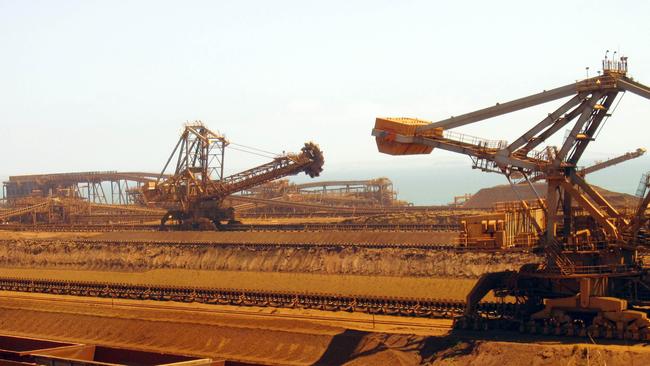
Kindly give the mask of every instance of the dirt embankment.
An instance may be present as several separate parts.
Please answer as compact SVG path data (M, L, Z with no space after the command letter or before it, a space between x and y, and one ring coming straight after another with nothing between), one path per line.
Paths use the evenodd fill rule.
M239 271L284 272L323 274L368 275L424 277L428 276L466 278L475 278L487 272L515 269L526 263L540 261L532 254L510 252L490 253L463 253L425 249L402 249L398 248L382 249L355 247L316 247L309 249L273 246L267 248L227 246L204 244L81 243L67 240L2 240L0 244L0 267L17 267L109 271L143 271L157 269L177 269Z
M650 351L645 346L619 344L595 345L553 340L542 343L540 338L512 339L513 334L503 336L511 342L487 340L472 340L464 334L414 335L348 329L344 324L332 324L304 317L257 316L251 312L246 314L240 313L196 311L186 308L165 309L160 307L123 307L124 302L88 305L84 303L61 302L54 296L41 297L37 300L9 297L5 295L0 300L0 321L3 333L72 342L95 343L116 347L136 348L153 352L166 352L273 365L416 365L449 366L472 365L498 366L515 365L540 366L563 365L581 366L586 365L633 366L649 365ZM299 310L286 310L285 315L301 314ZM358 314L349 314L351 324L353 319Z
M534 183L534 191L529 185L523 184L514 186L514 188L509 185L500 185L488 188L481 189L468 200L463 206L464 209L491 209L497 202L518 201L522 199L528 201L537 199L537 193L542 198L546 198L547 188L547 183ZM611 204L618 209L626 209L638 206L638 198L629 194L614 192L595 186L592 187Z

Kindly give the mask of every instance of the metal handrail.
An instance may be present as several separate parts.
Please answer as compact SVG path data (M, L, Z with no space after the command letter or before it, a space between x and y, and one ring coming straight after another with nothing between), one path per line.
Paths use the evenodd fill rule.
M507 140L491 140L478 137L470 135L464 134L449 130L445 130L443 134L444 138L446 139L465 144L476 146L481 148L494 149L500 150L508 146Z

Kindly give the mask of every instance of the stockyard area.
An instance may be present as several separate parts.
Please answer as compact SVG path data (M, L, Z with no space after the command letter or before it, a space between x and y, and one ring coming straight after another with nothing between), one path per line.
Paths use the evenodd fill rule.
M463 2L448 4L360 2L296 3L232 2L42 2L0 0L0 46L7 54L0 62L0 129L0 365L62 366L123 365L422 365L631 366L650 365L650 173L645 148L650 95L646 27L647 4L619 4L616 17L603 18L602 4L577 5L551 1L541 5ZM571 20L560 27L548 26L562 12ZM623 41L626 49L606 49Z
M496 186L458 197L453 204L438 206L413 206L399 200L389 178L348 181L317 181L300 185L277 179L299 171L320 172L324 159L320 153L289 158L287 164L264 165L246 171L246 177L192 180L182 171L206 169L208 162L197 158L196 167L179 166L170 174L95 172L11 176L3 185L8 197L3 208L0 236L0 349L4 358L20 364L73 363L152 364L307 365L415 365L501 365L504 359L525 359L534 365L577 364L642 365L650 361L644 327L637 334L597 332L568 334L568 327L550 327L545 319L532 326L520 319L528 304L506 290L507 281L480 299L473 322L465 322L468 296L487 273L513 273L532 264L542 273L547 259L534 225L545 226L543 211L546 199L536 200L533 192L547 189L543 184L515 187L522 201L512 201L512 186ZM637 197L594 188L624 213L643 203ZM214 133L201 123L185 126L178 144L201 147L193 135ZM121 197L107 192L114 187L127 187ZM182 150L173 158L182 162L188 154ZM183 215L183 200L195 214ZM513 330L512 322L529 326ZM192 197L183 193L189 185Z

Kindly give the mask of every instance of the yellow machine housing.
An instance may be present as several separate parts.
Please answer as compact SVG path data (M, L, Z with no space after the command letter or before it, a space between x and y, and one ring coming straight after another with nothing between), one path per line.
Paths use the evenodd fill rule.
M541 228L544 224L544 218L543 211L539 208L515 208L483 214L464 217L460 222L462 232L460 236L460 245L469 247L488 248L531 247L535 244L538 238L533 221L534 219Z

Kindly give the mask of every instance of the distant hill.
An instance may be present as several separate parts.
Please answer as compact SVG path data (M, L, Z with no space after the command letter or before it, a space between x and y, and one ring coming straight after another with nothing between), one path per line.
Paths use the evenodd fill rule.
M517 185L514 188L509 185L500 185L488 188L481 189L468 200L463 206L463 208L472 209L488 209L493 207L495 202L514 201L521 199L528 200L533 200L537 198L528 184ZM596 191L600 194L616 208L618 209L635 207L638 203L638 197L628 194L609 191L599 187L593 186ZM546 197L547 186L546 183L534 183L535 189L543 199Z

